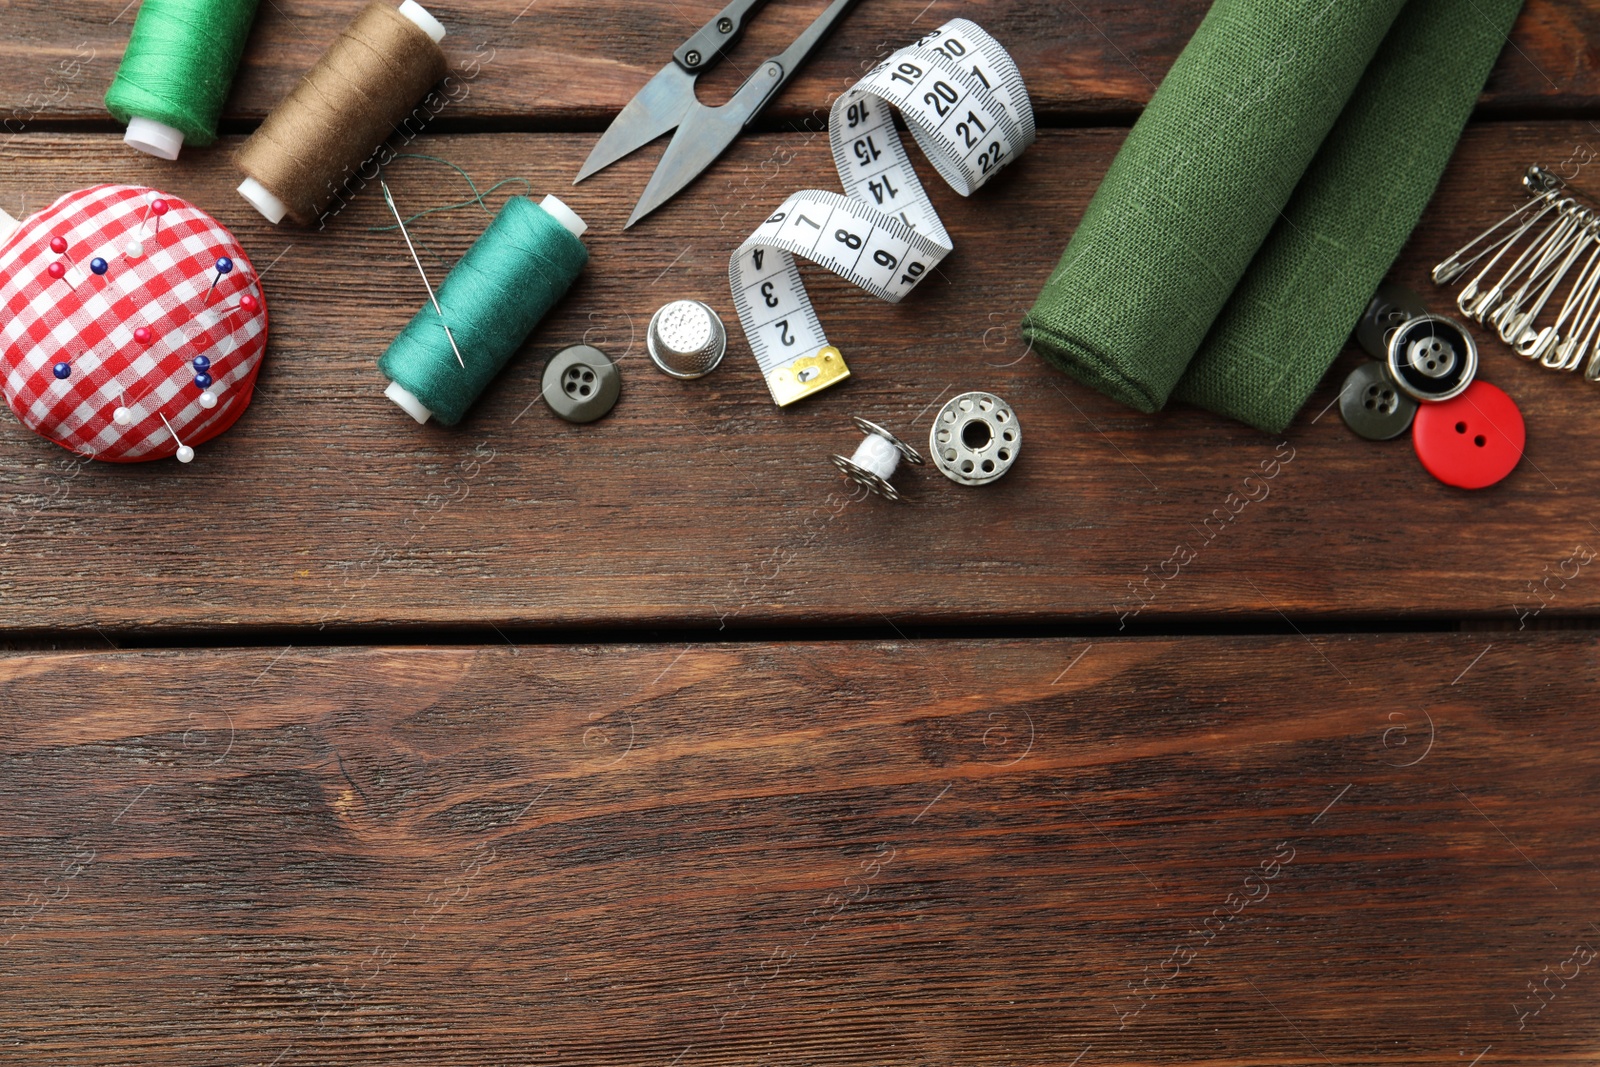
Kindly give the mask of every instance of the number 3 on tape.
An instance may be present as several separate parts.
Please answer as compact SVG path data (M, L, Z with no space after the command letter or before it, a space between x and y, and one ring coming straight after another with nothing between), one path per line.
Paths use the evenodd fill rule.
M1027 91L1012 59L992 37L969 20L955 19L879 64L832 106L829 123L832 152L845 194L808 190L794 193L737 249L730 262L730 285L741 323L776 404L785 406L849 377L841 351L829 344L803 284L795 256L815 262L886 301L899 302L952 250L952 243L916 175L896 128L890 104L901 112L914 137L943 179L962 196L970 195L1035 140L1035 123Z

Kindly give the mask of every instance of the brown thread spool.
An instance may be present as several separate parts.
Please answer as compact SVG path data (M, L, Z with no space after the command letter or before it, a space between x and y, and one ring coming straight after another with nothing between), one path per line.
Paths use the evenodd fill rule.
M238 191L275 225L286 215L303 226L313 223L335 198L339 185L385 142L411 110L447 72L448 65L438 43L445 35L444 27L414 0L406 0L398 10L382 0L374 0L359 14L283 102L275 108L236 154L236 164L247 177Z

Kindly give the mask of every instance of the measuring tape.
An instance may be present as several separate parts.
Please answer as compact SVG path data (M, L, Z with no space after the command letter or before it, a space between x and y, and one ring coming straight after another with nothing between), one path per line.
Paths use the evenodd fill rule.
M952 243L922 187L896 129L890 105L899 110L919 145L943 179L963 197L981 187L1035 139L1035 124L1030 100L1018 69L1004 48L976 24L959 17L888 57L832 105L829 124L832 152L845 194L808 189L791 195L732 255L729 270L733 299L750 345L776 404L785 406L847 378L850 372L839 349L829 344L805 288L795 256L813 261L892 304L902 299L952 251Z

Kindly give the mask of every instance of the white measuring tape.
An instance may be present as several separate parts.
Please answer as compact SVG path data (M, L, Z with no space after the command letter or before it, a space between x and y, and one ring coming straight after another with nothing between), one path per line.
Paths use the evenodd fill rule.
M729 270L733 299L745 332L775 402L785 406L850 376L840 350L829 344L805 288L794 256L815 262L886 301L899 302L952 250L952 243L918 179L895 126L890 104L901 112L914 137L943 179L962 196L970 195L1033 142L1036 129L1030 100L1018 69L1004 48L975 23L957 18L887 58L833 104L829 121L832 152L845 195L810 189L793 194L733 253Z

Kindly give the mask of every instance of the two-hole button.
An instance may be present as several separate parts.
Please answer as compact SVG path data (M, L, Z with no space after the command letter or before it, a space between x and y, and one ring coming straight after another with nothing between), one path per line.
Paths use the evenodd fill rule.
M1416 416L1412 434L1414 447L1423 466L1442 483L1466 489L1479 489L1495 484L1507 476L1521 459L1525 443L1525 424L1518 407L1503 390L1480 379L1451 400L1423 405Z

